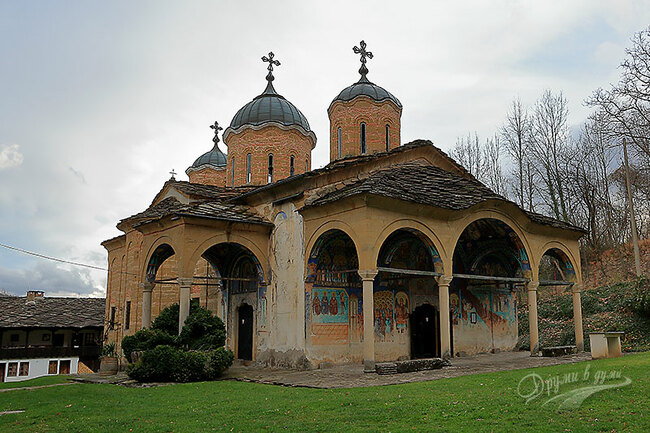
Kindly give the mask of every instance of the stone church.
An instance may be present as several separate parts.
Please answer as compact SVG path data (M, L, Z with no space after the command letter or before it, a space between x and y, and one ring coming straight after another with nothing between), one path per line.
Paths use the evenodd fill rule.
M373 58L363 41L353 51L361 56L360 79L337 94L328 106L330 163L321 168L311 169L311 154L317 139L303 113L275 89L273 70L279 63L271 52L261 60L268 63L265 90L237 111L222 135L227 154L219 147L219 124L214 123L213 147L186 170L190 182L168 179L147 209L116 224L122 235L102 243L108 252L109 267L106 306L109 342L119 343L124 336L149 326L161 309L177 301L180 305L179 329L188 315L193 301L222 317L227 329L227 345L238 358L266 365L305 368L323 363L363 363L369 371L377 361L456 356L514 348L518 341L517 302L528 302L531 353L538 353L537 289L542 284L569 288L573 292L576 345L584 349L580 297L582 281L578 240L584 233L580 228L523 209L489 189L428 140L401 143L402 103L393 94L368 79L367 59Z

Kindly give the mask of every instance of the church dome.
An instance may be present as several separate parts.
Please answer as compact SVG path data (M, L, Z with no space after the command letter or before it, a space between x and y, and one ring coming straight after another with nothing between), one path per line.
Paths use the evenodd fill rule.
M190 168L198 168L204 165L211 165L217 167L225 167L227 164L227 159L226 155L220 149L216 143L213 148L196 159Z
M376 102L381 102L387 100L391 101L400 108L402 107L401 102L393 95L382 87L371 82L363 75L359 81L344 89L340 93L332 102L332 104L337 101L348 102L360 96L365 96L370 98Z
M299 109L289 101L275 91L271 81L269 81L265 91L244 106L236 113L231 122L230 128L235 130L245 125L256 126L271 122L279 123L286 126L301 126L306 132L310 132L310 126L306 118Z

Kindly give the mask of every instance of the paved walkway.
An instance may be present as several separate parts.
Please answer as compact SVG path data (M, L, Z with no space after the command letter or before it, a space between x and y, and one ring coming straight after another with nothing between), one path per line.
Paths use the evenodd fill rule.
M452 365L441 369L391 375L378 375L374 373L364 373L362 365L341 365L325 369L302 371L271 369L252 366L232 366L227 373L224 379L229 379L287 386L319 388L348 388L398 384L433 380L473 374L547 366L560 364L573 363L592 359L590 353L583 353L558 357L531 357L528 352L501 352L494 354L483 354L465 357L455 358L451 360Z
M37 386L23 387L10 388L0 389L0 392L5 392L23 390L30 390L44 388L59 386L71 385L75 383L76 382L64 382L66 383L61 383Z

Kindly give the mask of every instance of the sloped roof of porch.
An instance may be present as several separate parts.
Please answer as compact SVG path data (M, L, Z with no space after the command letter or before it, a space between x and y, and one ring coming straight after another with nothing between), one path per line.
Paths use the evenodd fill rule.
M479 181L454 174L437 167L425 163L411 162L396 165L375 171L365 178L357 179L334 191L325 188L322 195L306 202L306 207L319 206L349 197L362 194L369 194L393 198L405 201L433 206L444 209L455 210L463 210L489 200L496 200L518 205L495 193ZM528 217L533 222L558 228L576 231L585 232L582 228L553 218L522 210Z

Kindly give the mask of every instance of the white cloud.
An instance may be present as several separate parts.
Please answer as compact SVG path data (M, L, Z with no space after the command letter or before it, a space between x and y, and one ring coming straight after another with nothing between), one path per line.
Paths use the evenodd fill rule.
M0 149L0 170L17 166L21 165L23 162L23 154L20 152L18 144L14 144L10 145L3 145Z

